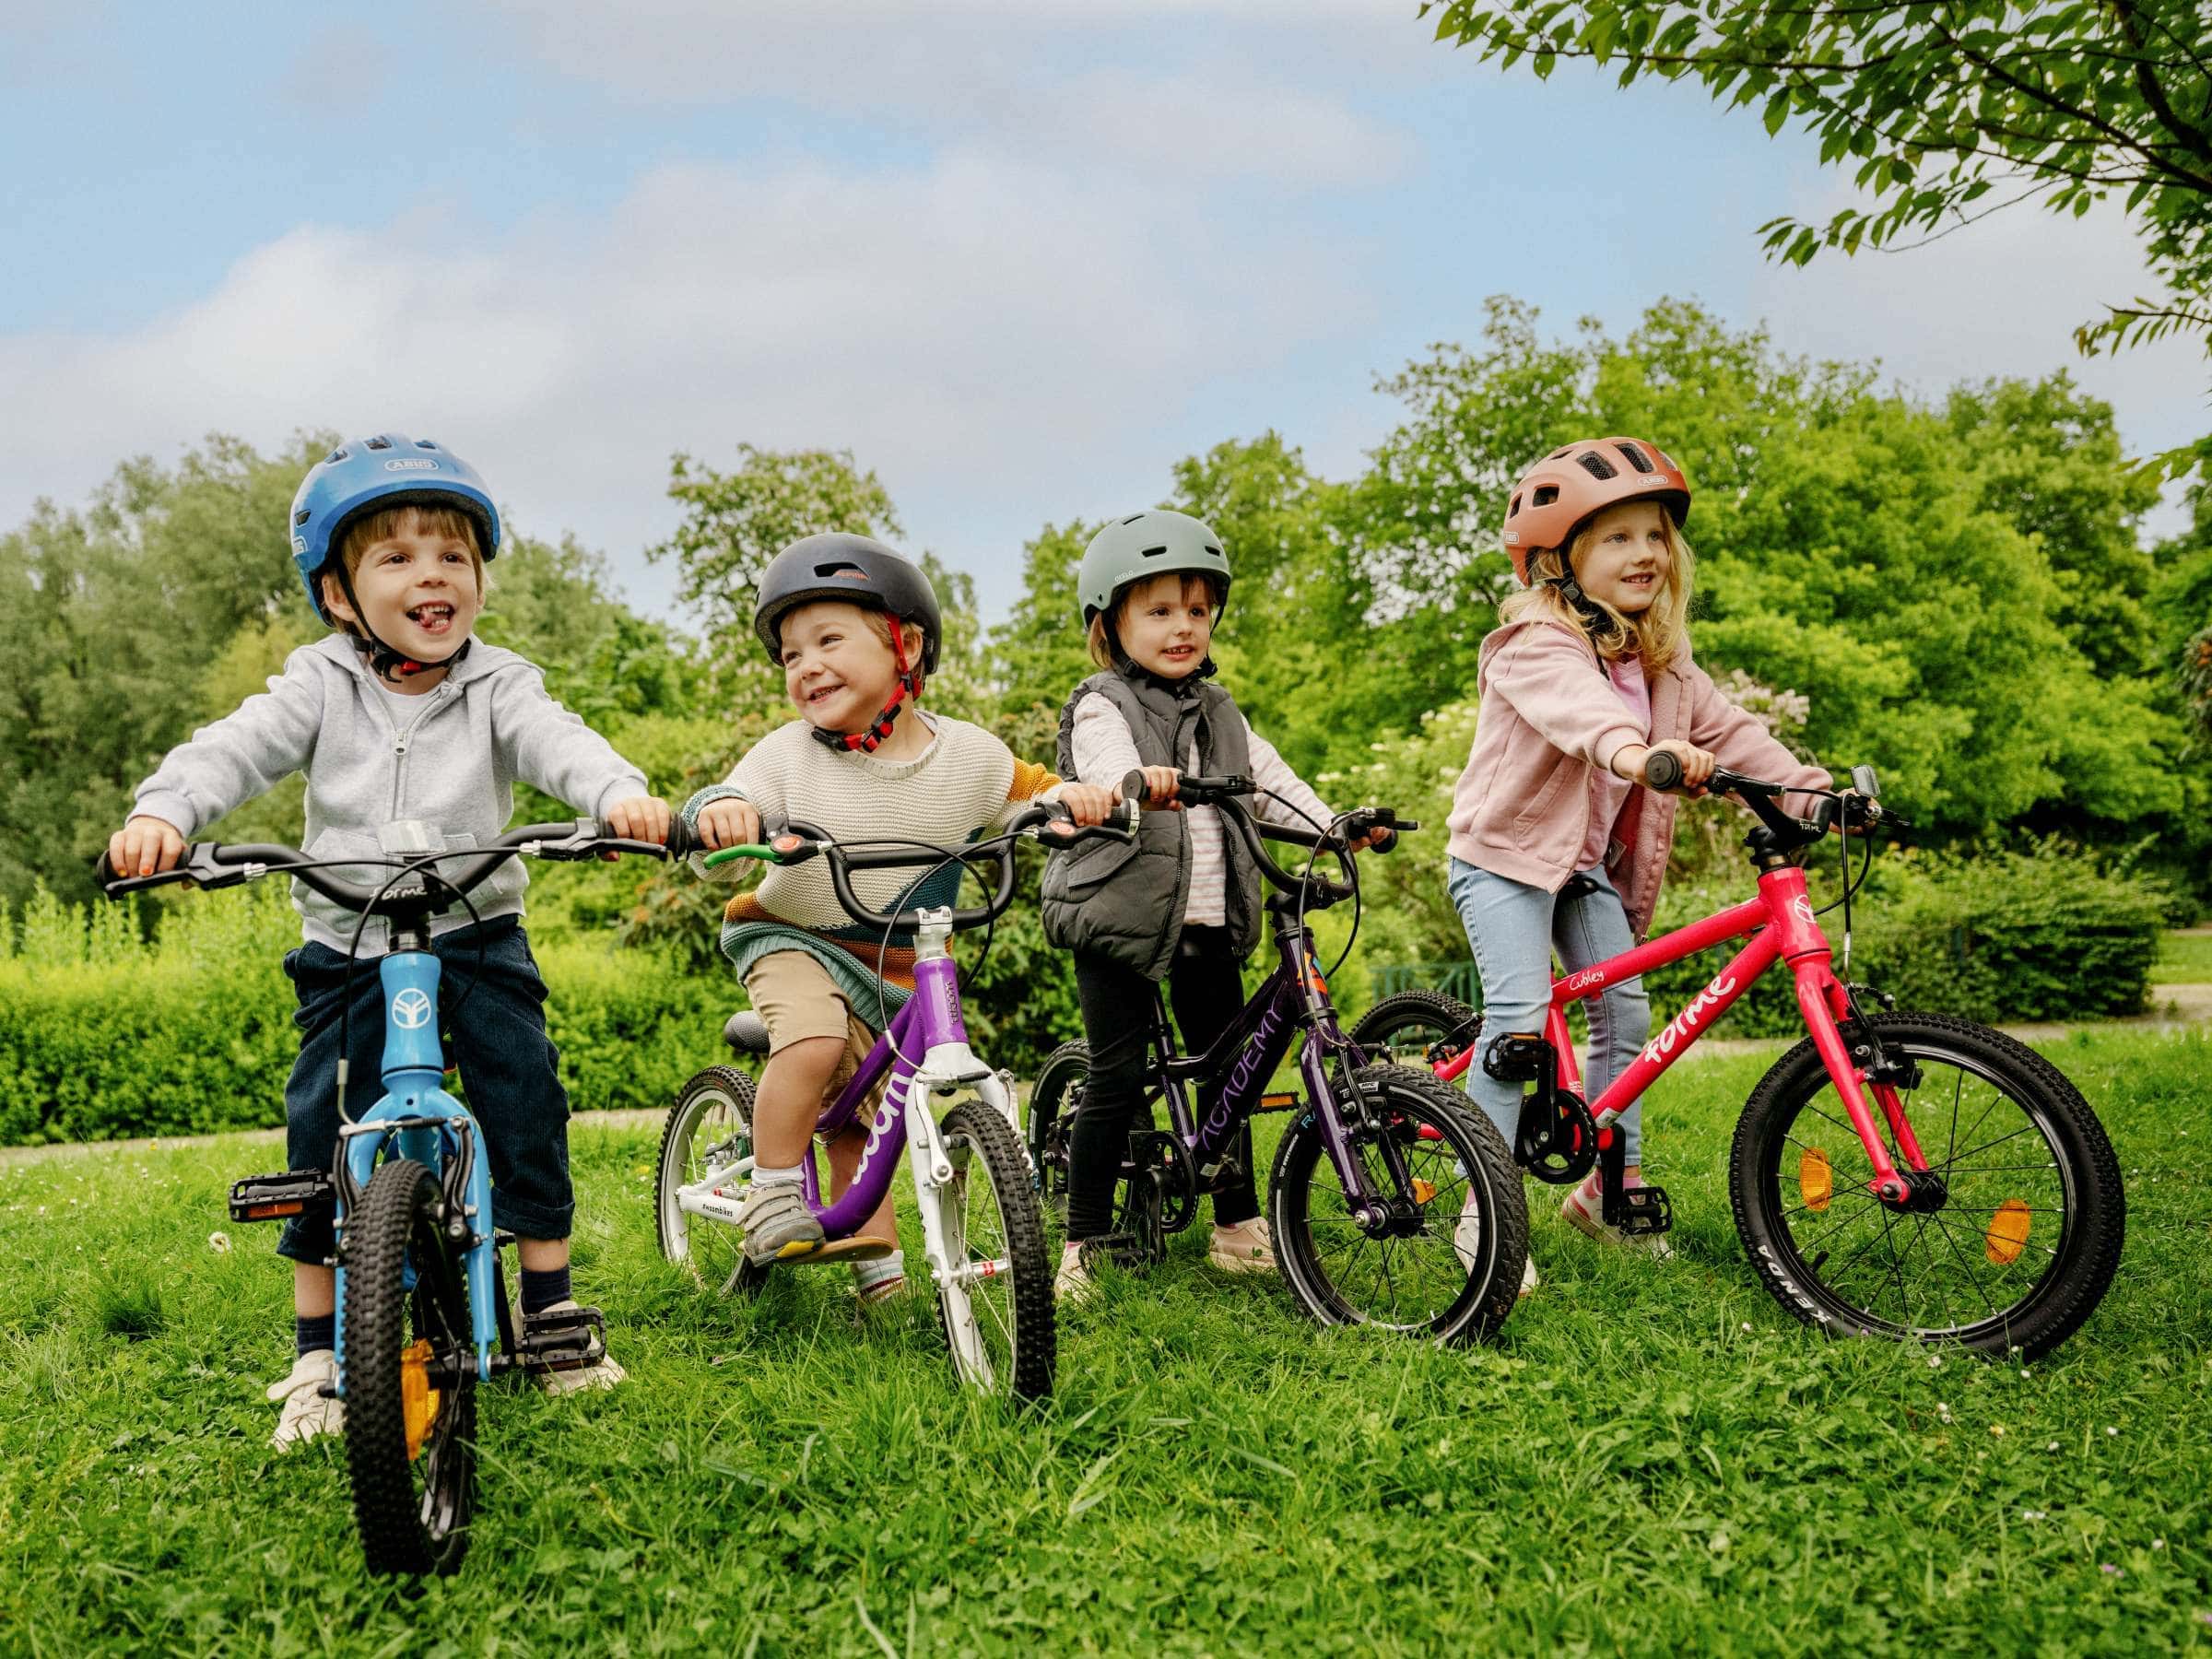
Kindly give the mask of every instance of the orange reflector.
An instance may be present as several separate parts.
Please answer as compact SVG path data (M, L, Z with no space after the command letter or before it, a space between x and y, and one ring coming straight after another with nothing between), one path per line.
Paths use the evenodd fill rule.
M2019 1198L2008 1198L1998 1206L1984 1237L1986 1260L1995 1265L2007 1265L2017 1261L2023 1252L2030 1232L2031 1216L2030 1207Z
M1413 1178L1411 1182L1412 1192L1417 1204L1425 1206L1435 1197L1437 1190L1434 1184L1421 1178Z
M427 1337L411 1344L401 1355L401 1387L405 1434L409 1459L418 1456L429 1430L437 1418L442 1392L428 1384L427 1369L432 1351Z
M1825 1211L1830 1206L1833 1191L1832 1170L1825 1151L1818 1147L1806 1147L1800 1154L1798 1178L1802 1197L1806 1207L1816 1212Z
M1289 1110L1297 1105L1297 1096L1291 1092L1285 1092L1263 1094L1259 1099L1257 1110Z
M248 1206L247 1219L256 1220L295 1216L304 1212L304 1204L300 1202L290 1202L260 1205Z

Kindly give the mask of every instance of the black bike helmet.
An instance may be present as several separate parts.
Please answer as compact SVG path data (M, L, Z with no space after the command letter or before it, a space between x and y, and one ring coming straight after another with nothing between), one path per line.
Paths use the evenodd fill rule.
M930 581L919 565L883 543L851 533L829 533L807 536L782 549L763 573L757 591L754 627L771 662L781 666L780 625L785 613L809 602L831 600L859 605L922 624L925 636L920 672L925 676L935 670L942 629L940 607Z
M922 659L914 665L905 661L900 630L893 629L893 649L900 675L896 691L866 729L841 735L813 726L811 735L835 750L872 753L889 735L904 700L919 693L922 680L935 670L940 642L941 613L932 584L919 565L882 543L854 534L830 533L807 536L782 549L762 575L756 596L755 627L772 665L782 665L780 629L782 618L794 607L816 601L840 601L882 611L895 618L920 623L924 632Z

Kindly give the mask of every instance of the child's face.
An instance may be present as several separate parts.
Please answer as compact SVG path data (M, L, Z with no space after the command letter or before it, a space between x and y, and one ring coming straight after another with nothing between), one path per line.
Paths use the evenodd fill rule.
M1208 655L1215 609L1206 582L1171 573L1134 583L1124 592L1115 628L1124 653L1141 666L1162 678L1178 679L1194 672Z
M353 611L334 576L324 577L326 605L340 621L360 623L394 650L425 660L449 657L468 637L483 605L475 561L465 540L431 530L422 516L409 513L393 534L367 547L351 578L360 612Z
M1649 610L1671 568L1672 549L1665 508L1655 501L1633 501L1608 507L1594 517L1572 573L1585 593L1626 616Z
M781 620L780 640L788 696L808 724L837 733L858 732L868 726L889 700L900 680L897 660L861 606L837 601L817 601L794 607ZM908 630L909 645L919 644Z

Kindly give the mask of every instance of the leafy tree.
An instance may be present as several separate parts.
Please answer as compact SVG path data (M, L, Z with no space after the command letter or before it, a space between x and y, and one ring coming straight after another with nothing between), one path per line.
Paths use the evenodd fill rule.
M2139 343L2179 330L2212 335L2212 38L2201 0L2086 0L2022 6L1997 0L1887 6L1840 0L1755 0L1747 5L1672 0L1527 0L1498 6L1473 0L1425 0L1423 14L1437 13L1437 33L1509 68L1525 57L1540 78L1565 59L1618 66L1622 88L1641 77L1692 78L1731 108L1759 107L1770 135L1794 123L1818 135L1822 164L1853 167L1854 182L1877 199L1874 209L1844 208L1818 227L1784 216L1761 226L1769 253L1802 265L1822 249L1904 248L2025 200L2072 217L2117 194L2143 237L2147 263L2169 296L2136 299L2077 329L2085 353ZM2164 458L2176 471L2202 457L2194 448Z

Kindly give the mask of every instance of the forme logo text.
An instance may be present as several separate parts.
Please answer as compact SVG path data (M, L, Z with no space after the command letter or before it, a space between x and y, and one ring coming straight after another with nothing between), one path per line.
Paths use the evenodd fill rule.
M1733 974L1725 973L1695 996L1641 1052L1641 1059L1656 1064L1692 1038L1722 1002L1736 990L1738 981Z

